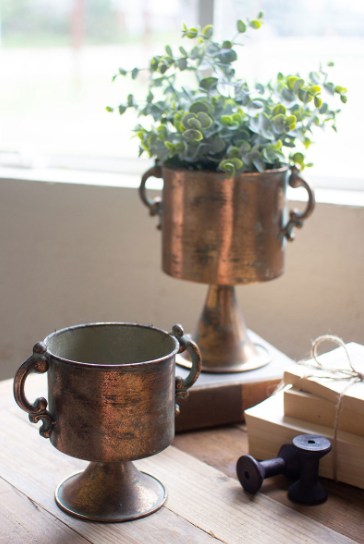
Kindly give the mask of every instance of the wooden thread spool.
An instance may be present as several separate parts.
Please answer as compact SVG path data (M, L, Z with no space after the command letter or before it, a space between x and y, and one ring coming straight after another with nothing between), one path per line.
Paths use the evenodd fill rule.
M243 455L238 459L236 469L238 478L245 491L254 494L260 490L264 480L271 477L282 474L291 480L298 480L300 473L300 457L290 444L285 444L280 449L277 458L272 459L259 462L250 455Z
M320 459L331 451L332 447L330 441L326 438L314 435L299 435L293 439L292 446L295 452L299 455L301 462L301 472L300 479L289 487L288 492L288 496L292 501L304 504L311 505L319 504L323 502L327 499L327 491L318 480L319 466Z

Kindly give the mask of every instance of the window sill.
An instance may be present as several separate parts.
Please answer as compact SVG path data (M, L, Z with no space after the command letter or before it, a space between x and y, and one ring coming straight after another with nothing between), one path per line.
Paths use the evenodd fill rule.
M117 173L59 169L54 168L34 169L11 168L0 168L0 180L9 180L34 181L52 183L65 183L98 186L134 188L138 188L140 183L140 174L130 173ZM315 188L316 203L323 203L349 206L364 207L364 191L321 188ZM294 201L301 201L305 202L307 199L307 193L303 188L293 189L289 187L287 194L289 200ZM162 186L162 181L151 177L148 183L148 188L155 190L160 190Z

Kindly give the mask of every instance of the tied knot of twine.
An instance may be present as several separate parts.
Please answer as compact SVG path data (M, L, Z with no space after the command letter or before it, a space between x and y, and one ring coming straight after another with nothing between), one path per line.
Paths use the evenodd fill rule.
M349 388L356 383L360 382L364 382L364 374L356 369L353 365L345 344L342 339L334 335L324 335L319 337L313 342L311 350L311 357L314 362L304 361L299 361L297 364L316 370L320 370L328 373L328 376L322 375L318 376L314 373L305 375L304 378L317 377L321 379L328 379L336 381L348 380L347 384L343 389L340 394L336 405L334 425L333 450L334 480L337 481L337 439L339 423L339 418L342 405L342 401ZM349 364L349 368L334 368L329 365L323 365L318 359L318 346L325 341L330 341L338 345L343 348L346 355L347 360Z

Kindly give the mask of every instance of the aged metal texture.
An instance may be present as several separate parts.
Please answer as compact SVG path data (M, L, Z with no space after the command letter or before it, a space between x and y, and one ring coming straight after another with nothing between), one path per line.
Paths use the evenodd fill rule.
M287 168L257 173L245 173L230 179L221 173L204 172L155 166L143 176L140 192L144 203L150 208L151 214L160 213L163 206L162 219L163 253L162 264L164 272L176 278L214 285L228 285L245 284L270 280L280 276L284 269L284 251L286 238L293 240L292 230L294 226L301 227L304 219L310 215L314 206L313 191L294 168L290 174ZM287 182L293 187L304 186L310 195L305 212L292 211L288 222L286 194ZM159 199L153 202L145 196L145 184L149 176L163 177L164 183L162 204Z
M152 513L162 506L166 499L167 494L162 484L155 478L138 470L132 462L122 463L102 463L90 463L84 471L73 475L61 482L57 488L55 494L57 504L65 511L83 519L106 522L126 521L143 517ZM119 505L125 506L122 510Z
M268 363L270 358L268 354L249 340L245 324L237 306L233 285L267 281L279 277L284 272L284 253L286 240L294 240L293 227L302 228L304 219L312 213L315 203L314 192L307 182L301 178L297 169L282 168L261 173L245 173L230 179L221 173L187 170L156 165L143 175L140 187L140 196L152 215L160 215L158 226L162 228L162 267L164 272L176 278L209 284L210 288L194 339L199 343L203 358L203 372L239 372L258 368ZM286 193L287 183L292 187L304 187L309 195L305 211L291 210L288 217ZM146 196L146 181L152 176L163 179L163 198L152 201ZM185 364L178 362L188 368L188 356Z
M88 496L91 505L93 499L86 489L92 494L98 478L106 478L114 468L114 474L124 475L119 483L135 482L135 486L145 487L144 500L151 492L157 502L144 515L153 511L162 504L159 484L150 476L129 476L137 470L129 467L128 462L156 454L171 444L174 436L174 418L179 409L174 398L179 395L187 396L189 387L197 380L201 367L201 356L195 343L185 336L181 325L175 324L170 334L154 327L127 323L96 323L76 326L56 332L34 346L33 355L18 369L14 382L14 395L19 406L30 414L30 420L35 422L43 418L43 425L40 431L59 450L68 455L93 462L86 476L79 477L66 485L67 489L79 489L81 482L85 482L85 488L79 496ZM48 389L49 411L45 410L48 402L43 398L37 399L33 405L25 398L24 386L27 375L31 372L48 372ZM190 374L184 379L175 376L175 354L186 350L191 355L192 367ZM135 491L131 490L131 503L122 501L123 506L116 516L110 512L111 519L106 517L103 521L118 521L130 518L130 510ZM74 503L69 498L71 492L58 489L58 502L72 513L85 517L82 513L73 511ZM135 509L135 517L139 517L140 511ZM104 468L96 468L99 462ZM105 466L113 462L113 468Z
M249 338L247 329L242 315L239 309L233 286L210 286L204 307L193 338L200 348L202 359L202 371L216 373L240 372L252 370L266 365L270 360L270 355L264 347L253 343ZM187 361L185 366L190 367ZM183 364L180 358L179 364Z

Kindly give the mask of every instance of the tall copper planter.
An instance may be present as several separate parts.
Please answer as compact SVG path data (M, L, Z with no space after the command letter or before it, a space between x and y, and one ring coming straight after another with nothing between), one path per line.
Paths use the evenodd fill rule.
M14 382L14 395L19 406L28 413L31 422L43 421L39 433L51 441L54 447L65 454L91 462L84 472L70 476L58 486L55 496L57 504L66 512L82 519L107 522L126 521L151 514L163 505L166 495L163 485L152 476L139 472L132 461L156 454L170 445L174 436L174 419L179 410L174 397L187 396L188 390L200 373L201 359L197 346L185 336L181 325L174 325L171 335L155 327L126 323L98 323L71 327L52 334L34 346L32 355L17 371ZM29 372L48 373L48 402L40 397L32 404L26 398L24 388ZM185 350L190 353L194 365L188 377L183 380L175 376L175 355Z
M223 174L155 166L143 175L139 194L152 215L159 215L162 234L162 267L164 272L177 278L211 285L195 335L202 353L204 371L215 372L237 372L260 367L269 362L269 355L249 341L244 322L237 306L234 290L235 285L267 281L279 277L284 272L284 256L286 240L293 240L292 227L302 227L304 219L312 213L314 206L314 193L310 186L299 175L296 169L283 168L262 173L246 173L230 179ZM293 187L303 186L308 191L308 203L303 213L293 210L288 215L286 193L287 184ZM145 192L146 181L150 176L163 177L163 199L149 200Z

